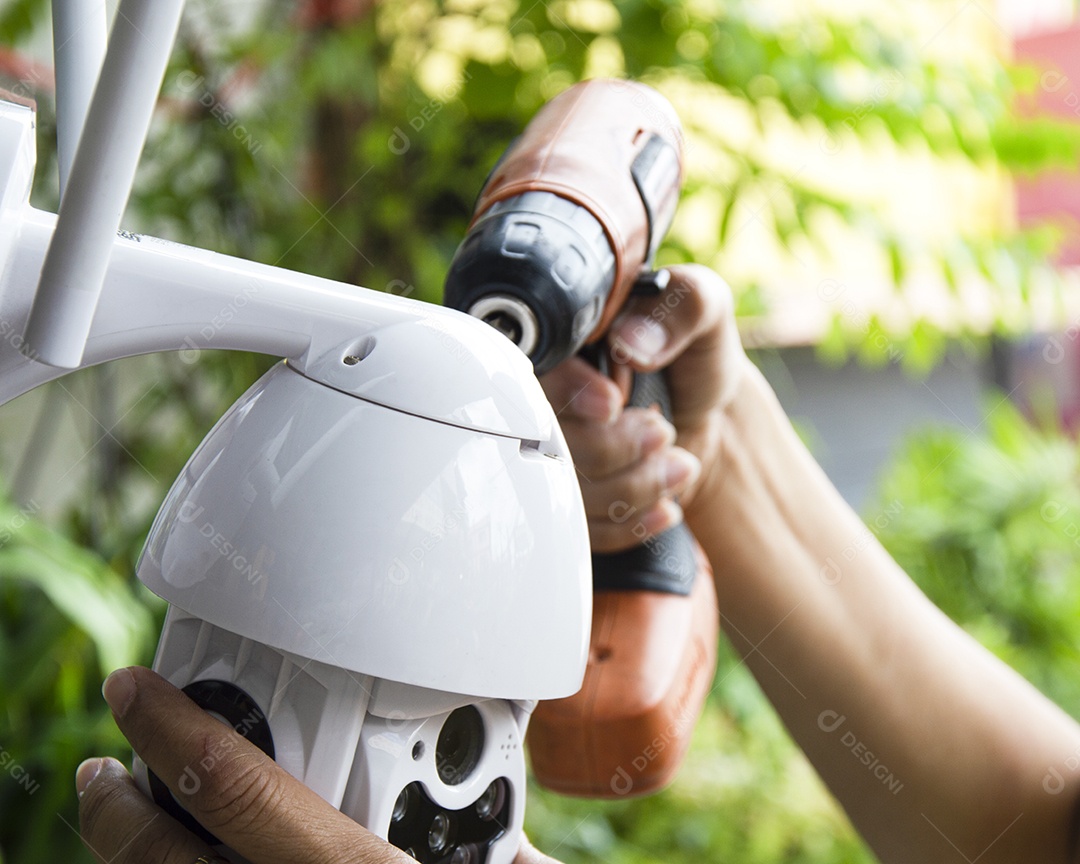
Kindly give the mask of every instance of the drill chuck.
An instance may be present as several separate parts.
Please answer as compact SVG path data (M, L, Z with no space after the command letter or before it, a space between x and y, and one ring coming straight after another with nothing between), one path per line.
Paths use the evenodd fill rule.
M447 303L486 321L508 336L531 358L537 373L541 375L578 350L596 327L613 285L615 258L601 224L586 208L551 192L532 191L497 202L478 220L456 256L446 282Z
M584 345L601 339L643 271L650 269L658 244L672 221L682 179L681 132L673 109L656 91L633 82L596 79L572 87L543 108L497 163L479 196L470 229L452 261L445 285L444 304L483 318L515 341L531 359L538 376L577 352Z
M522 352L532 357L539 343L539 324L531 308L521 300L509 294L488 294L475 302L467 311L471 315L478 318L496 329L517 345Z

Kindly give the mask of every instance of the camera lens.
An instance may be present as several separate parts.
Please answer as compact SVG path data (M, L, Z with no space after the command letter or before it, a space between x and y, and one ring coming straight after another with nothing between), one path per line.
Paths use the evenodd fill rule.
M465 781L480 761L484 742L484 724L479 711L473 706L465 706L454 711L448 716L439 734L436 749L436 767L439 778L449 785L457 785Z
M395 802L392 814L392 821L396 823L402 821L405 817L412 803L411 785L403 788Z
M430 849L436 853L440 853L449 845L452 825L448 814L440 813L435 816L428 833L428 840Z
M505 798L505 781L500 778L492 782L476 802L475 806L478 816L485 821L490 821L501 811Z
M474 844L462 844L455 849L450 859L450 864L473 864L478 861L479 856L476 848Z

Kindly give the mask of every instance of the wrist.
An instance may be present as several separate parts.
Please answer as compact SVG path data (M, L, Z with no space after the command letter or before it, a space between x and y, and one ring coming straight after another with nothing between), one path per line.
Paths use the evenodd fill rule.
M758 369L747 362L740 381L722 411L711 420L709 432L715 439L693 495L682 502L686 520L718 573L724 571L728 579L758 587L777 578L776 569L789 571L788 578L796 578L788 556L797 553L800 572L808 566L815 577L823 564L865 533L865 527L832 485L796 433L772 389Z
M752 471L738 470L739 463L763 464L768 458L768 441L783 427L790 429L790 424L771 389L758 369L744 356L737 380L728 399L707 414L692 430L680 431L678 444L698 456L702 466L701 475L693 488L683 495L680 503L690 521L700 512L714 511L718 507L729 506L724 497L740 499L740 488L752 479Z

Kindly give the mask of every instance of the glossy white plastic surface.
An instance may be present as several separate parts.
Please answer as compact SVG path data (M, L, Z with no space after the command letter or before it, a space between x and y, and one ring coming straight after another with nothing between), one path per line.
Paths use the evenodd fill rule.
M543 441L552 436L552 412L527 360L511 342L480 321L453 310L140 235L113 238L113 251L83 359L84 366L153 351L177 351L194 363L202 350L223 348L255 351L290 358L295 367L336 387L390 407L463 427ZM27 201L33 172L33 112L22 106L0 102L0 179L3 183L0 215L0 404L66 372L30 359L20 351L37 280L57 217L30 207ZM348 368L341 359L356 352L369 354L364 363Z
M104 61L78 141L61 204L55 239L48 251L25 336L33 353L43 362L70 369L79 367L112 250L111 242L118 228L128 199L181 16L184 0L120 0Z
M105 0L51 0L54 51L57 145L57 159L61 195L65 189L71 166L106 50L108 31Z
M431 689L488 698L541 699L564 697L578 690L584 672L591 608L587 528L575 472L555 423L552 439L536 447L514 438L468 430L379 406L317 383L281 363L248 391L209 434L172 488L151 531L137 573L153 592L194 616L280 650L363 674Z

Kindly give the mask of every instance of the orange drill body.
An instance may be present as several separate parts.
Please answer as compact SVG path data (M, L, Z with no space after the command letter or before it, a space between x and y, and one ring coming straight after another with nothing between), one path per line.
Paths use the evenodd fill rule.
M487 320L517 342L541 375L589 343L600 341L633 290L650 272L655 251L673 218L682 179L682 135L676 113L662 96L643 84L600 79L575 85L544 106L498 162L479 196L472 223L447 276L446 303ZM530 723L528 741L534 773L543 786L567 794L601 798L647 794L670 782L681 762L714 675L719 627L715 591L707 561L685 526L677 526L650 543L615 555L594 555L594 605L590 656L582 689L572 697L538 704ZM637 376L630 404L647 406L668 401L662 376Z
M570 88L543 106L500 160L478 198L472 221L474 226L495 203L529 192L549 192L581 206L599 220L615 257L614 283L606 298L602 315L585 340L591 342L601 338L629 295L643 265L650 261L660 238L671 223L682 182L682 133L677 115L666 100L651 88L635 82L595 79ZM631 176L632 166L654 135L667 144L668 158L659 165L651 184L656 202L646 202ZM648 213L650 204L657 213Z

